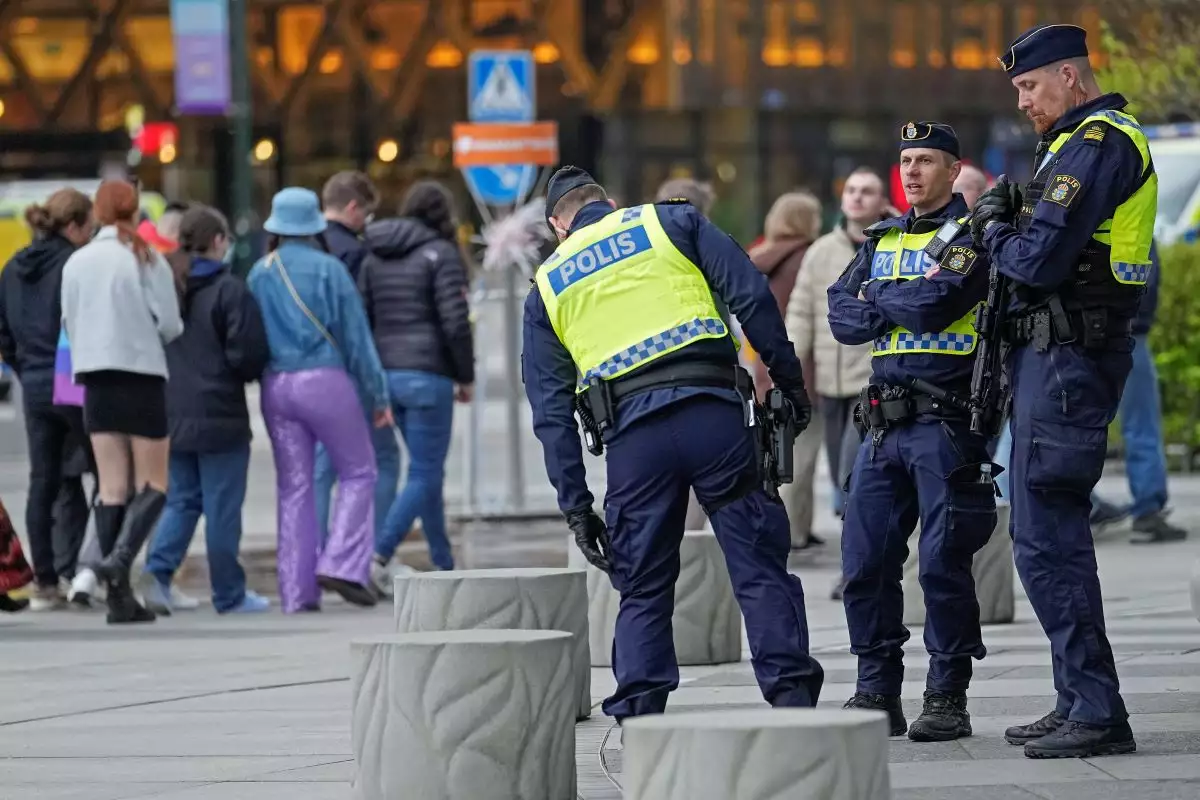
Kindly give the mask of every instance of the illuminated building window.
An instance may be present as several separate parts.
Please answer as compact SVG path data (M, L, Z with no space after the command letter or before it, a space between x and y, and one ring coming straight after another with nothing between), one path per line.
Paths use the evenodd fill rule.
M827 62L830 66L843 67L851 63L852 57L852 31L853 22L850 9L844 4L838 3L831 12L831 19L827 27L827 40L828 44L826 54Z
M451 43L443 40L438 42L430 51L426 58L426 65L433 68L455 68L461 65L463 61L463 53Z
M786 67L792 63L792 55L788 33L787 6L780 0L772 0L766 10L766 35L761 56L763 63L772 67Z
M920 32L925 54L925 61L928 66L934 69L943 69L947 63L943 33L943 16L945 9L943 5L935 0L926 0L922 5L922 24Z
M825 62L824 55L824 48L821 42L815 38L808 37L797 40L793 51L793 62L797 67L806 68L814 68L823 66Z
M308 53L324 24L324 13L319 6L283 6L278 13L278 40L280 56L280 65L284 72L293 75L300 75L307 65Z
M679 65L685 65L691 62L692 58L691 48L688 42L682 38L677 38L672 49L672 58L675 63Z
M68 81L81 64L91 44L91 38L87 22L83 20L52 19L38 21L31 34L17 34L14 30L9 38L14 49L25 63L30 73L37 80L52 83Z
M651 26L646 26L637 35L627 51L626 56L630 63L641 65L650 65L658 63L661 57L660 48L655 29Z
M399 52L393 48L384 46L380 46L372 48L369 58L370 69L381 71L388 71L396 69L401 65L401 56Z
M952 54L952 63L955 68L961 70L980 70L986 66L986 55L979 39L967 38L959 40L955 43Z
M809 0L798 0L794 5L794 19L801 24L817 24L820 20L820 15L816 3Z
M892 3L891 8L891 20L890 24L891 46L889 56L889 60L892 66L909 70L917 65L916 25L916 15L918 10L913 4L905 3Z
M135 17L128 20L125 26L127 35L146 70L151 73L171 73L174 68L173 40L169 16Z

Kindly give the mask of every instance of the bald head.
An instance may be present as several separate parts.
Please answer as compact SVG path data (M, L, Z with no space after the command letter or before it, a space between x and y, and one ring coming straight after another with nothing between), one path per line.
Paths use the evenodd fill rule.
M953 191L963 195L968 208L972 208L982 193L988 189L988 181L986 175L976 167L964 164L958 177L953 186Z

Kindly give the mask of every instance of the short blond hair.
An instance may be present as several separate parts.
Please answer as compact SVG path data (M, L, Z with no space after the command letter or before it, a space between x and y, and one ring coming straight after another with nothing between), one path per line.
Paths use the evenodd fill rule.
M822 205L816 196L806 191L785 193L775 201L767 215L764 224L764 238L768 241L796 238L814 240L819 236L822 222Z

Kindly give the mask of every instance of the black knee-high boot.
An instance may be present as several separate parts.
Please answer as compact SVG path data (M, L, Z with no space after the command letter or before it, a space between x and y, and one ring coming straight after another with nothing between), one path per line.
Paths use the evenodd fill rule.
M126 509L121 527L114 543L97 569L97 575L108 583L108 623L113 624L154 621L155 615L137 602L130 585L130 573L133 563L144 544L153 533L166 501L165 494L147 486L132 499Z

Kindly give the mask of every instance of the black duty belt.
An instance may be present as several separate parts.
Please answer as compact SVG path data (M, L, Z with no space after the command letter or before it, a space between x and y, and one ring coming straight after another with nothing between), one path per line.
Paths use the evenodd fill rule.
M1045 350L1051 343L1064 344L1076 343L1087 349L1108 350L1128 350L1128 340L1132 333L1132 320L1127 318L1110 319L1107 309L1061 310L1057 315L1050 307L1034 310L1008 320L1004 334L1005 340L1016 345L1032 344L1039 350Z
M962 416L965 412L965 401L952 393L922 381L916 381L930 391L900 386L872 384L864 388L859 396L864 427L873 431L882 431L894 425L915 419L922 415L933 415L945 418Z
M690 387L705 387L737 389L739 374L745 375L745 371L731 364L720 364L709 362L679 362L656 367L652 364L641 370L607 382L613 404L633 395L656 389Z

